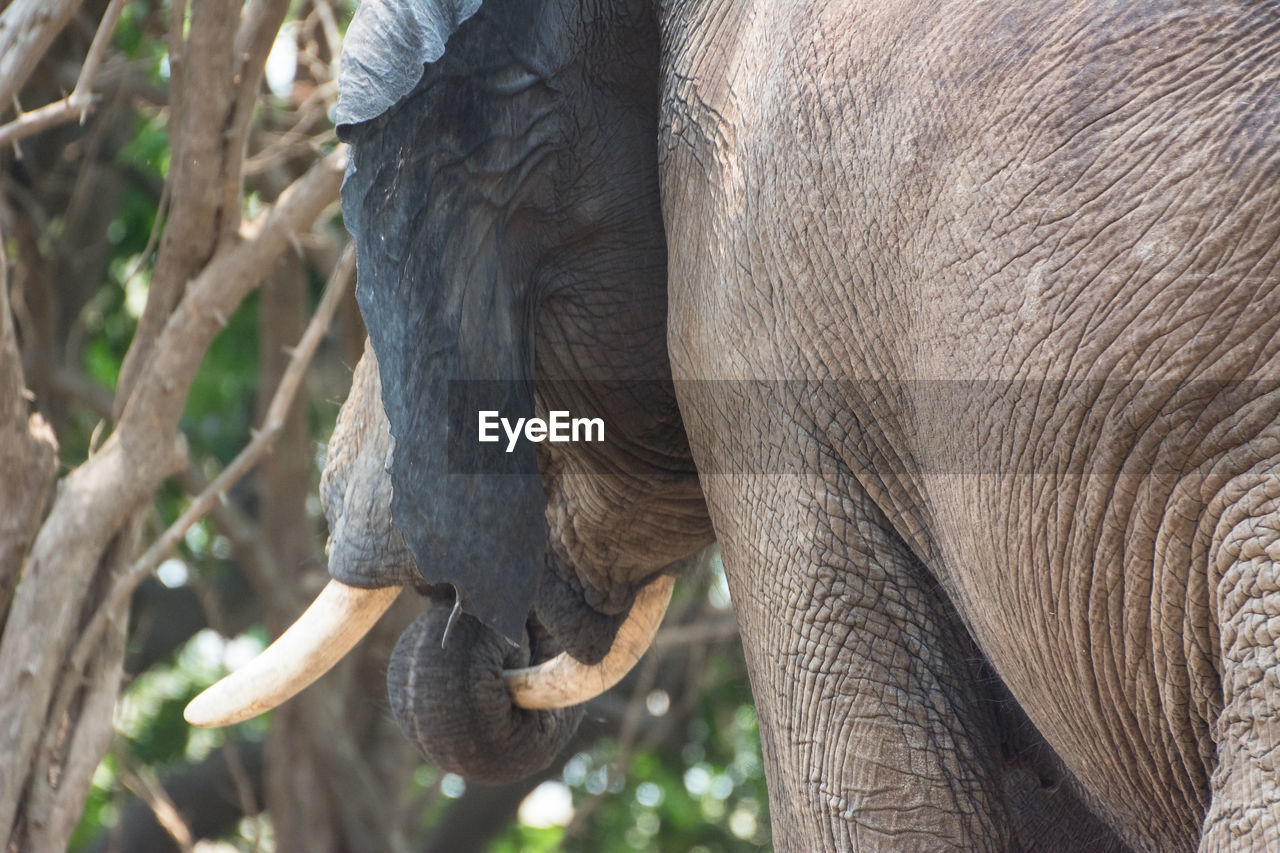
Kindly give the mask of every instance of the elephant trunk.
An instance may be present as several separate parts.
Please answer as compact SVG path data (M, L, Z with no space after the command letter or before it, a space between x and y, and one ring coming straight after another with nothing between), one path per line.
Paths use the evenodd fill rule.
M576 731L582 716L581 706L530 711L515 704L503 670L551 658L557 650L547 632L533 619L529 620L521 645L514 649L501 636L464 612L454 613L452 600L433 601L400 637L392 656L386 679L392 711L401 729L435 766L477 782L496 784L527 776L547 767Z

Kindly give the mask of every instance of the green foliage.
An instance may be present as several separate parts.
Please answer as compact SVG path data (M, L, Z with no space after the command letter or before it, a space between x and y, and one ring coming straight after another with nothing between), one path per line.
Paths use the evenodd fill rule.
M575 792L575 805L599 795L600 802L583 834L567 837L563 850L575 853L612 849L659 853L672 850L698 850L704 853L736 853L760 850L769 843L767 800L757 723L751 696L742 675L740 651L712 658L706 682L710 686L699 699L697 713L672 742L637 753L623 776L611 774L607 762L613 745L609 743L571 759L564 771L565 780Z
M181 759L185 753L191 728L182 717L182 710L198 691L185 691L181 695L162 699L151 716L146 727L139 730L137 736L129 739L130 751L140 761L149 765L161 765Z
M160 82L167 73L163 71L167 56L167 46L160 32L149 31L156 21L168 21L170 3L153 0L132 0L125 5L113 37L113 47L121 54L131 60L144 62L154 82ZM156 16L157 6L162 14Z
M224 464L230 461L243 444L253 418L253 399L259 377L258 328L258 299L256 294L245 301L239 310L229 318L227 326L212 344L193 383L184 414L184 431L197 450L204 450Z
M122 148L118 155L121 163L138 169L157 178L163 178L167 175L170 159L169 138L164 116L158 114L147 116L139 116L137 134L131 142ZM129 212L154 215L154 205L144 205ZM138 235L146 235L150 231L149 227L145 230L136 230L129 232Z
M101 832L103 828L114 825L118 819L117 792L119 788L117 780L117 762L115 756L108 753L95 771L92 785L86 805L79 823L68 842L68 850L74 853L87 847Z
M514 824L504 836L493 843L490 848L491 853L550 853L564 849L562 845L565 838L565 830L560 827L538 828Z
M80 365L86 376L105 388L114 388L145 301L149 282L149 259L142 257L156 225L158 198L134 180L123 184L122 196L105 234L108 246L107 279L81 313L84 336ZM158 184L168 172L169 142L165 111L157 109L136 115L137 132L130 142L116 153L118 167L151 177ZM148 75L157 86L164 82L164 62L167 54L163 40L151 39L142 28L153 2L131 2L126 4L112 43L116 50L148 69ZM59 430L61 453L68 465L77 464L87 456L89 439L98 419L77 412L70 427Z

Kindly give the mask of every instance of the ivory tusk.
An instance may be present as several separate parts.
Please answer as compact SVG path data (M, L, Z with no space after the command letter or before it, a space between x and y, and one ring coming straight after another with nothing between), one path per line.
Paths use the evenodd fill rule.
M650 646L669 605L675 578L663 575L640 591L629 615L619 629L613 645L602 661L594 665L586 665L564 653L536 666L503 672L515 705L532 710L563 708L580 704L601 694L616 684L634 667Z
M230 725L250 718L280 705L316 680L341 659L370 629L395 600L401 590L399 586L374 589L360 589L331 580L297 621L256 658L202 692L189 703L184 712L185 719L193 725L206 727Z

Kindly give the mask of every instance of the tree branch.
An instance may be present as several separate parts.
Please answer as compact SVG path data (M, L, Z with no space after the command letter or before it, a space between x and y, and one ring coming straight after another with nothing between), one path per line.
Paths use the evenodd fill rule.
M74 118L78 117L82 124L97 100L92 91L94 77L109 43L124 5L123 0L111 0L103 16L82 66L75 88L69 96L33 111L19 114L16 119L0 127L0 146L8 145Z
M320 20L325 39L325 45L331 57L333 57L329 75L331 80L337 80L337 67L340 57L341 36L335 16L329 0L315 0L314 11Z
M131 514L135 513L160 482L185 464L185 442L177 429L188 391L210 342L221 327L218 318L227 316L258 282L261 275L337 197L345 162L345 148L340 147L306 173L261 217L252 240L219 253L189 285L187 293L165 324L136 392L126 406L117 429L88 461L65 478L51 513L36 538L0 644L0 754L7 757L0 765L0 834L9 835L43 731L58 721L48 715L64 662L78 634L76 627L93 579L100 572L103 556Z
M259 282L262 274L337 197L346 163L346 147L342 144L291 185L279 200L244 229L248 241L217 255L188 286L186 295L174 310L156 343L155 351L166 356L151 359L141 373L135 391L124 408L116 434L127 444L140 426L157 421L167 429L176 428L185 395L208 346L233 310Z
M664 626L655 637L652 647L656 652L666 652L671 650L696 644L712 644L737 638L739 633L736 617L730 614L721 617L670 626Z
M182 853L192 853L194 840L192 832L171 799L149 767L128 767L121 777L123 784L139 798L148 808L156 821L170 837Z
M81 0L15 0L0 16L0 111L12 103L55 38L81 5Z
M236 198L234 212L225 211L220 188L228 170L239 172L239 163L227 163L227 154L243 157L243 150L229 151L223 133L231 120L237 82L234 40L243 5L239 0L205 0L193 4L188 21L185 3L174 2L170 30L170 104L171 166L166 182L171 184L169 216L163 230L146 303L119 375L114 412L118 417L144 371L157 353L157 341L189 283L219 250L222 218L230 214L238 223L240 199Z
M56 477L57 443L52 430L39 414L28 414L29 400L8 296L7 265L3 236L0 232L0 469L4 474L0 479L0 634L5 624L11 596L20 576L25 557L38 529L49 491Z
M93 774L113 735L112 711L118 698L125 651L125 625L117 622L96 647L83 677L65 678L58 682L52 712L45 717L43 729L31 733L39 744L27 782L26 797L18 831L8 839L18 850L62 850L78 820L89 791ZM86 592L91 597L121 571L136 548L143 530L143 514L136 511L112 540L102 560L103 572Z
M260 599L264 610L274 609L296 613L301 611L304 603L293 588L285 582L280 567L272 554L261 539L259 523L253 519L232 500L219 500L212 506L209 515L219 530L231 543L233 553L249 585ZM189 495L194 496L207 491L210 481L194 465L189 467L179 475L180 482Z
M70 664L73 673L80 672L97 644L102 632L111 621L120 617L137 586L152 573L185 536L190 527L206 515L216 503L225 500L225 494L271 450L317 346L324 335L346 288L350 285L354 275L354 247L350 245L330 279L318 307L302 337L294 349L288 366L274 394L263 423L250 442L189 506L183 513L116 582L84 632L71 657Z
M256 105L267 58L288 12L289 0L253 0L241 15L241 22L234 38L238 87L235 93L230 123L226 131L225 143L228 147L227 168L224 173L222 232L221 239L225 240L234 235L239 226L239 202L243 194L243 169L251 119Z
M257 813L261 799L264 755L261 742L229 740L224 746L214 751L200 763L182 768L163 777L159 783L194 839L217 837L234 828L238 820ZM128 804L114 829L106 831L92 842L88 849L92 853L108 853L112 851L147 851L151 853L179 853L173 836L160 825L153 810L142 800Z

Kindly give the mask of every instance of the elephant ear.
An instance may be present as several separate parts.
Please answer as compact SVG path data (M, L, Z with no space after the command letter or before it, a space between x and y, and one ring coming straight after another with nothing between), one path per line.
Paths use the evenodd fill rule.
M359 124L379 116L412 91L421 78L424 66L440 59L450 36L479 9L481 0L404 0L400 2L365 0L356 10L345 37L339 79L339 95L334 122L340 127Z
M510 147L548 145L546 134L560 133L546 117L558 96L550 86L509 87L511 58L494 54L513 49L506 33L523 25L524 3L498 3L514 21L483 14L470 17L479 3L456 1L398 3L365 0L345 40L338 117L340 136L350 144L348 173L343 189L343 219L357 241L359 264L358 298L381 371L382 397L394 442L389 468L393 517L426 584L452 584L461 607L515 644L519 639L543 569L546 544L545 499L532 446L523 440L508 454L505 441L478 443L478 411L495 410L512 421L533 416L530 271L517 257L519 212L537 178ZM331 565L337 579L362 587L389 582L385 577L344 577Z

